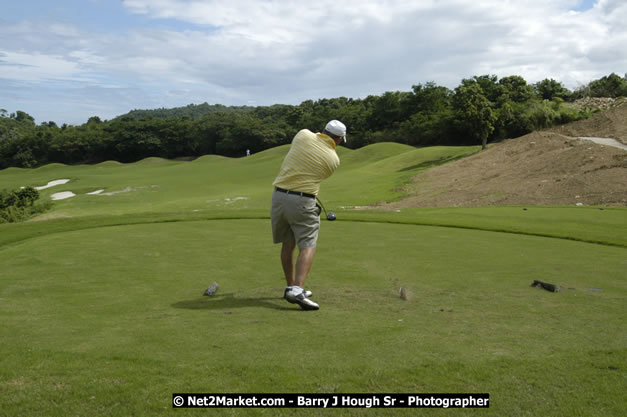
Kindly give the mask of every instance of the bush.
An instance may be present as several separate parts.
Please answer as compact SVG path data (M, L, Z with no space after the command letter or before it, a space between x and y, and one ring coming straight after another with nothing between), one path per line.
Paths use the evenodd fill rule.
M31 187L26 187L22 189L10 191L6 190L0 190L0 223L6 223L22 221L36 214L42 213L51 207L51 202L40 204L35 204L39 197L39 192L35 189Z

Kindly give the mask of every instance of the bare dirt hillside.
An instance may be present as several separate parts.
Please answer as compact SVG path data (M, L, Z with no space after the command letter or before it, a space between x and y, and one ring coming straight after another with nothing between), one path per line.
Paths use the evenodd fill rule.
M569 136L602 137L612 138L616 139L624 144L627 144L627 102L623 98L620 105L597 114L587 119L571 123L551 129L551 131Z
M504 205L594 205L627 206L627 150L616 148L582 140L576 137L610 137L627 144L627 103L595 115L588 119L545 131L533 133L490 146L485 150L467 158L434 168L417 175L407 189L410 196L399 202L381 205L385 209L398 209L412 207L434 207Z

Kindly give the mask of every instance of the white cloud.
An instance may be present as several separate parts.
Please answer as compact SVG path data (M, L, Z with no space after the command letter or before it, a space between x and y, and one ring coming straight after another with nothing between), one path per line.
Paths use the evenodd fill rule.
M55 79L60 80L72 80L77 77L82 78L80 69L77 63L68 60L61 56L47 55L36 53L32 54L6 51L0 51L0 69L2 72L2 78L6 78L21 81L35 81Z
M521 75L530 82L552 77L572 88L613 72L623 75L627 67L627 33L624 23L627 19L627 4L622 0L600 0L590 9L578 13L579 0L532 0L525 2L494 0L415 1L411 0L321 0L309 3L283 0L232 0L228 2L213 0L124 0L122 10L144 19L142 24L122 31L96 32L80 22L0 22L0 37L0 94L3 88L2 79L14 82L29 82L33 88L50 80L61 80L76 83L74 93L107 89L111 93L102 95L102 107L109 105L118 114L137 108L167 107L205 101L226 104L247 104L298 103L303 100L337 96L360 97L396 89L409 90L413 84L431 81L453 88L464 78L482 74ZM159 23L173 21L178 24L167 26ZM18 89L12 88L11 97L19 93Z

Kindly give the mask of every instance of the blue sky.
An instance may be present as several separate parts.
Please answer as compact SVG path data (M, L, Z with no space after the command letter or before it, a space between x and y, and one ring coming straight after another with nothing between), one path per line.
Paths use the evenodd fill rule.
M627 3L623 0L530 0L523 2L504 0L319 0L315 2L284 0L55 0L0 1L0 109L25 111L41 122L81 124L94 114L106 120L131 110L182 106L192 103L244 105L298 104L304 100L344 96L358 98L396 90L409 91L413 85L431 81L452 88L473 75L493 74L498 76L521 75L530 83L552 77L572 89L613 72L623 75L627 72Z
M571 9L575 11L585 11L590 9L599 1L597 0L581 0L583 1L575 2L573 6L571 6Z

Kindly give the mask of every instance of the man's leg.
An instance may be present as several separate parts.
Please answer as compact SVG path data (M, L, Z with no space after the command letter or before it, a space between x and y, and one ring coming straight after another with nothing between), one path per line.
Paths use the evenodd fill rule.
M285 276L286 280L287 286L294 286L294 272L293 253L296 246L295 242L285 242L282 244L281 257L281 261Z
M294 281L294 285L304 288L304 284L312 266L315 254L315 248L303 248L299 250L299 255L297 259L295 273Z
M319 305L308 299L311 295L311 291L303 291L304 283L312 266L315 253L315 248L307 248L299 249L299 254L296 262L296 266L294 269L293 256L296 244L292 243L285 243L284 241L281 252L281 260L286 280L287 285L284 296L289 302L299 304L304 310L315 310L319 309Z
M315 253L315 248L307 248L299 249L299 254L296 263L296 267L294 271L293 255L296 245L294 242L285 242L282 244L281 257L281 262L286 280L287 286L298 286L303 288L306 279L311 269Z

